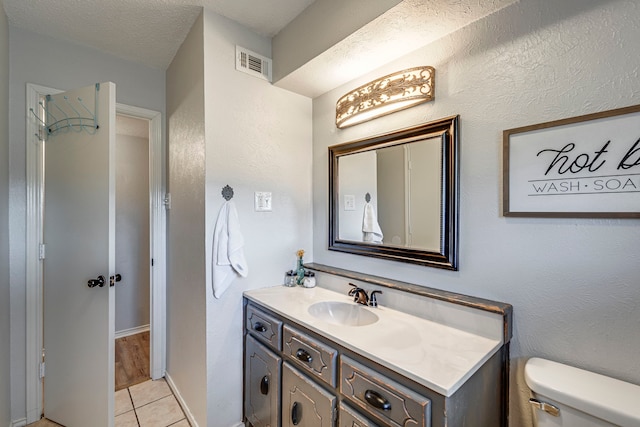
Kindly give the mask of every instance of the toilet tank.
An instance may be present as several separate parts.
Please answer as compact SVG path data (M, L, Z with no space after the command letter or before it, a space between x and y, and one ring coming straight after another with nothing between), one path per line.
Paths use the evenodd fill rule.
M534 416L536 420L536 427L606 427L613 426L640 427L640 386L548 360L537 358L530 358L525 365L525 380L539 404L534 402ZM560 410L557 416L553 416L554 409L550 407L548 411L539 409L549 403Z

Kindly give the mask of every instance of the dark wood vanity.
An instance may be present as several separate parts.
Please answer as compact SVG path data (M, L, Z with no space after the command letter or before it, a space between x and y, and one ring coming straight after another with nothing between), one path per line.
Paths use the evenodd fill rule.
M246 424L254 427L305 426L341 426L492 427L507 426L508 402L508 370L511 306L444 292L439 296L448 300L483 306L503 318L505 335L491 353L451 392L439 392L427 386L417 378L405 375L401 364L386 363L372 356L366 348L362 352L340 334L342 330L327 326L325 334L320 322L313 322L303 315L305 310L288 314L283 312L282 305L273 303L281 295L288 298L296 292L302 298L326 298L327 290L310 290L279 287L246 292L244 301L245 359L244 411ZM298 308L305 303L292 299ZM375 326L365 332L375 331Z

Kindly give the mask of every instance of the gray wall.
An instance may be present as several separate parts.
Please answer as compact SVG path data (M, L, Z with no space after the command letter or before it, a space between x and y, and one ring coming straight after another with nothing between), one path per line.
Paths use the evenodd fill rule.
M149 138L118 134L116 136L116 272L122 275L122 281L115 286L115 332L149 325L150 316L150 265L149 180Z
M9 236L8 221L9 181L9 143L8 120L9 92L9 33L7 20L3 7L2 0L0 0L0 343L4 343L0 347L0 427L8 426L10 421L10 350L8 345L10 333L9 325L10 321L9 312Z
M203 20L201 15L194 24L189 34L176 54L166 73L168 145L168 183L172 198L171 208L168 212L168 228L167 339L167 373L176 385L199 426L206 426L207 379L205 338L206 316L206 297L204 246L205 242L205 194L204 69Z
M11 293L10 297L11 359L12 420L22 419L27 411L25 399L25 318L26 290L25 277L25 221L26 203L25 172L25 119L27 111L25 105L25 87L28 82L59 89L67 89L84 86L98 82L111 81L116 83L117 102L158 111L164 114L165 96L165 74L163 70L154 69L120 59L86 47L42 36L10 26L10 144L9 149L10 179L9 219L11 252L10 256L11 268L10 273Z
M303 248L311 254L311 100L271 85L263 80L235 71L235 44L270 57L270 41L207 9L197 20L167 71L167 100L169 156L169 189L172 195L172 207L169 213L168 373L177 386L199 426L227 427L242 423L242 291L281 283L283 272L294 265L296 249ZM237 208L249 273L247 278L237 278L219 300L213 297L211 279L212 236L218 213L224 201L220 189L229 184L234 190L233 202ZM254 212L254 191L272 191L273 212Z
M529 426L530 409L521 402L527 393L520 366L529 356L541 356L640 384L640 341L637 337L640 324L638 269L640 262L640 219L568 219L506 218L501 215L502 130L621 107L640 104L640 56L636 55L640 38L640 13L637 1L570 0L559 2L532 0L519 2L420 49L361 78L314 99L314 261L340 267L447 290L508 302L514 305L513 367L512 372L511 427ZM327 146L456 114L461 115L460 271L453 272L327 251ZM333 123L336 100L349 90L391 72L419 65L433 65L437 71L435 101L337 132Z
M235 70L235 44L239 45L265 56L270 57L270 41L221 16L206 10L204 16L206 173L205 222L205 250L206 280L197 284L206 290L207 306L206 330L207 352L207 421L201 427L229 427L242 421L242 294L244 290L281 284L284 271L293 268L296 249L307 250L306 260L312 259L311 161L312 123L311 100L269 84L265 81ZM214 225L223 202L220 190L227 184L234 188L234 198L245 243L244 249L249 271L248 277L235 280L220 299L213 298L211 283L211 253ZM255 212L254 205L254 191L271 191L272 198L272 212Z

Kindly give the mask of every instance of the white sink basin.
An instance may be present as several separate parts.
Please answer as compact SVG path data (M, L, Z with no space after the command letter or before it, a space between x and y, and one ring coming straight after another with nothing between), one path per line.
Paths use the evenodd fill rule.
M362 306L355 303L350 303L335 301L326 301L312 304L308 309L309 314L314 317L328 323L343 326L363 326L373 324L379 320L379 316Z

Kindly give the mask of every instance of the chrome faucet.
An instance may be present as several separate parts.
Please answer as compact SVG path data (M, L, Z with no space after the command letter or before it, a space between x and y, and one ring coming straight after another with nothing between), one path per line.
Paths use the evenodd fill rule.
M368 305L369 299L366 290L363 289L351 283L348 284L354 287L348 292L348 296L353 296L354 298L354 302L355 302L362 305Z

